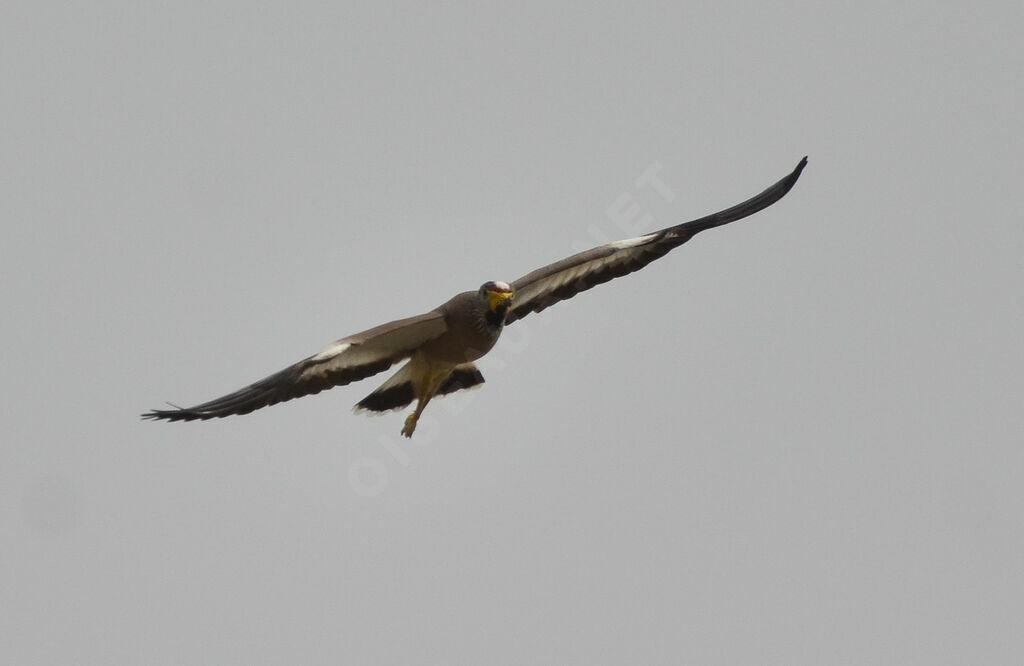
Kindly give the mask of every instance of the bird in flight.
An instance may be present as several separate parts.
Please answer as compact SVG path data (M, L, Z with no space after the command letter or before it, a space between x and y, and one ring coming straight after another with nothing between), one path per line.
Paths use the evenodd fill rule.
M483 384L484 378L474 363L496 344L503 327L600 284L641 269L704 230L745 218L777 202L794 186L807 162L805 156L792 172L756 196L720 212L641 236L600 246L535 270L513 282L487 281L476 291L463 292L427 313L395 321L337 340L313 355L231 394L192 407L154 410L141 415L146 419L174 421L202 420L245 414L261 408L347 384L381 373L402 360L408 361L400 370L355 406L356 410L379 412L401 409L416 400L415 410L406 418L400 434L411 438L422 412L432 398Z

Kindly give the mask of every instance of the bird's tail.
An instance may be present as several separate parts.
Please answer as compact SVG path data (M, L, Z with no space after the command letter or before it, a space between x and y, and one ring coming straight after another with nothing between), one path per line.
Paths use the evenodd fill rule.
M474 387L481 385L485 382L483 375L473 363L466 363L457 366L441 385L437 393L439 396Z
M418 397L415 393L410 361L378 388L355 406L356 411L364 411L382 412L401 409L405 407ZM442 383L436 394L438 396L484 384L484 377L473 363L465 363L455 367L452 372Z

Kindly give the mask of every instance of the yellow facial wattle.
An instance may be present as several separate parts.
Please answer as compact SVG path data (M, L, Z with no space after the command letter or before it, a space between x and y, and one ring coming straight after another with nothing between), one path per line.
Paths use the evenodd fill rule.
M489 306L492 311L497 311L500 305L511 300L513 296L513 292L505 292L489 290L488 289L487 294L489 301Z

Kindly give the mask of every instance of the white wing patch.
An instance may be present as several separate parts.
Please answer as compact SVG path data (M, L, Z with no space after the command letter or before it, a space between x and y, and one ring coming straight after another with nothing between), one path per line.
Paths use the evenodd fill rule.
M315 363L302 372L302 379L317 376L323 376L324 374L377 362L389 356L386 350L376 349L372 346L357 342L347 342L340 340L329 345L318 354L309 359Z
M609 246L616 249L626 249L640 245L645 243L657 235L657 231L643 236L610 243Z
M338 355L342 353L351 346L351 344L343 341L337 341L331 344L310 359L314 361L321 361Z
M307 360L312 363L302 372L301 378L326 376L331 373L373 364L388 360L392 363L410 355L417 347L443 333L447 328L443 314L438 312L397 321L338 340L328 345L321 351Z
M604 246L615 249L612 253L576 265L547 277L518 290L517 295L521 302L527 302L540 294L552 292L565 285L583 279L588 275L596 272L607 266L627 262L638 252L635 248L647 244L659 234L655 232L640 237L618 241Z

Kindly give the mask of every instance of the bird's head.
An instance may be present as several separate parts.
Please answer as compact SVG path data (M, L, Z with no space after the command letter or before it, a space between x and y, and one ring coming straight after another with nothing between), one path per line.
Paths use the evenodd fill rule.
M503 319L506 313L511 305L511 301L514 295L514 290L508 283L500 281L488 281L481 286L479 290L479 295L482 300L487 303L489 311L498 315Z

